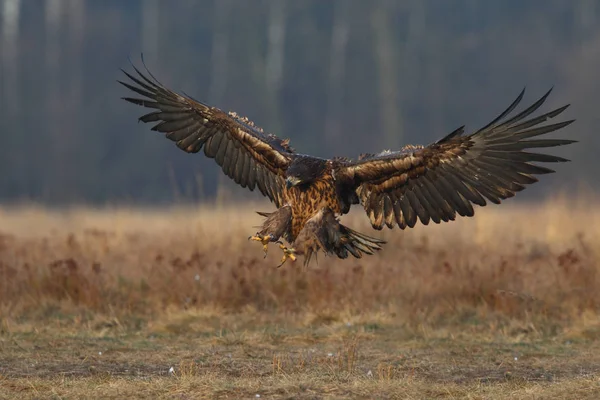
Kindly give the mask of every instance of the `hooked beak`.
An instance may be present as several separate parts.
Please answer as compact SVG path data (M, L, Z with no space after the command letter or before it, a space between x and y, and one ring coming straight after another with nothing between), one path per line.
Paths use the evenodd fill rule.
M299 184L300 182L301 181L297 178L293 177L288 177L286 180L286 188L289 189Z

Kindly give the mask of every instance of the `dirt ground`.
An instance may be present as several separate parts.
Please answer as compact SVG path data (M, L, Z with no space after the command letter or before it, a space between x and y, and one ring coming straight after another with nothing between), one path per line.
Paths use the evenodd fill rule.
M360 259L337 260L323 257L305 269L300 262L276 269L281 251L274 245L264 260L259 244L247 241L261 218L251 210L269 210L268 205L178 207L166 210L138 209L75 209L55 211L32 207L0 208L0 398L266 398L297 399L343 398L600 399L600 227L600 214L585 201L557 199L537 207L505 205L478 210L475 218L403 231L372 231L363 215L355 212L343 221L351 227L389 241L380 253Z

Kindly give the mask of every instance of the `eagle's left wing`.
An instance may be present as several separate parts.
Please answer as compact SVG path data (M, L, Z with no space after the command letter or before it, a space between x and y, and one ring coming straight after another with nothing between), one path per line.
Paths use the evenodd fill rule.
M570 124L573 120L542 126L538 125L562 113L568 105L536 117L523 121L543 104L550 92L529 107L513 117L506 119L523 97L524 89L516 100L499 116L483 128L469 135L464 135L464 126L427 147L410 146L400 151L367 155L354 162L341 163L335 173L347 182L352 182L374 228L381 230L384 224L391 228L396 224L401 228L414 227L418 218L425 226L431 220L435 222L454 220L456 213L462 216L472 216L474 212L472 204L486 206L486 199L496 204L524 189L526 185L538 181L533 175L550 173L554 171L531 162L562 162L570 160L555 156L523 151L527 149L565 145L576 141L547 139L525 140L530 138L560 129Z
M162 132L182 150L188 153L197 153L203 149L206 156L214 159L226 175L242 186L252 191L257 187L263 195L268 197L278 208L284 204L283 193L285 172L296 154L286 141L274 135L266 133L246 118L243 118L232 112L228 113L187 96L181 95L163 86L147 71L151 78L147 77L134 67L138 77L123 71L132 82L128 83L119 81L124 86L141 96L141 98L124 97L126 101L154 110L138 118L144 123L153 122L157 124L151 130Z

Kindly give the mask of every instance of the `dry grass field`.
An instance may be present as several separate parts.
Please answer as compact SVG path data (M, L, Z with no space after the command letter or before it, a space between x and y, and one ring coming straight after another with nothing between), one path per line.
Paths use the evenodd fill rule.
M261 219L252 210L270 210L266 204L192 207L181 206L170 209L76 209L52 211L30 206L0 208L0 398L230 398L343 398L600 399L600 209L600 200L555 199L537 206L507 204L477 210L476 217L442 225L419 226L411 231L372 231L360 209L344 219L347 225L390 241L379 254L358 260L322 257L305 269L301 261L276 269L281 253L275 245L265 260L259 244L246 241Z

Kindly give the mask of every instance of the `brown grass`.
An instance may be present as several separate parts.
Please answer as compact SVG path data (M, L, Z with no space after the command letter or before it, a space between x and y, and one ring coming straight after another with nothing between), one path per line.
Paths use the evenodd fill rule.
M595 398L600 391L599 377L600 363L600 318L600 212L593 207L597 201L559 199L536 206L507 204L478 210L476 218L408 230L374 232L389 241L381 253L359 260L339 260L322 256L305 270L300 262L275 269L281 253L275 245L265 260L258 244L246 240L261 220L252 210L269 210L267 205L180 207L167 210L133 209L51 211L30 206L0 209L0 397L210 397L255 398L255 394L270 398L370 397L389 398L510 398L559 397ZM373 234L364 215L357 211L343 220L348 226Z

